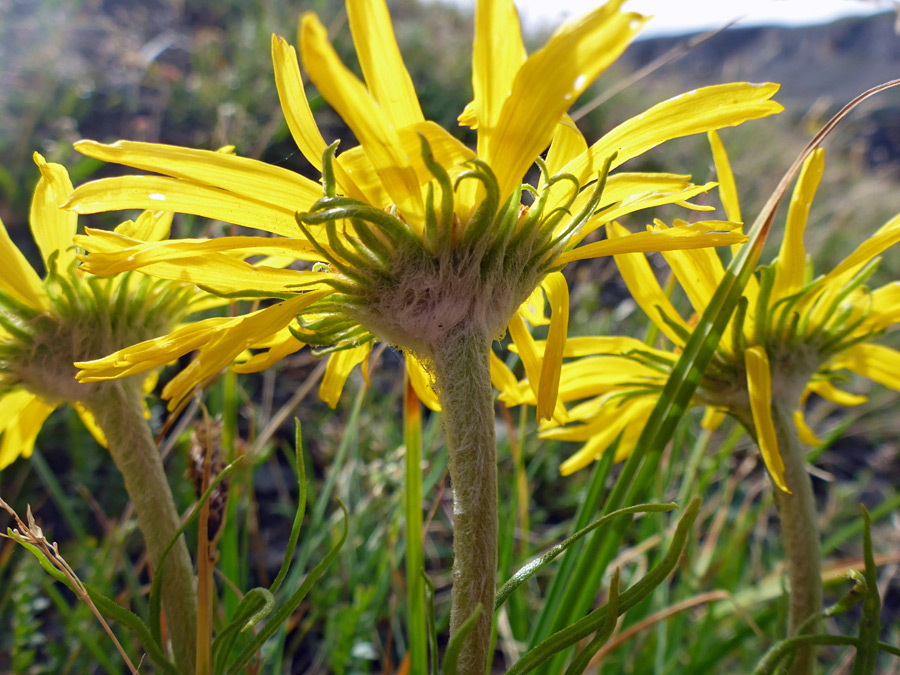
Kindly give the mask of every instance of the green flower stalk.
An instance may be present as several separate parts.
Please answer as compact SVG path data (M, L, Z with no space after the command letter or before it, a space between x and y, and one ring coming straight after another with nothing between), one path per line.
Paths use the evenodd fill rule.
M55 408L67 403L73 407L98 441L107 448L123 477L145 539L153 571L164 575L162 597L176 662L185 673L193 668L196 613L196 591L190 557L183 537L173 550L163 571L156 566L180 523L158 450L146 419L143 386L153 387L155 377L83 385L77 381L74 362L97 357L170 329L195 308L202 296L191 286L129 274L113 280L89 278L79 271L71 242L77 226L77 215L59 210L57 205L69 198L73 188L65 169L34 154L41 176L33 195L30 223L47 271L43 281L12 242L0 222L0 259L4 259L5 271L0 278L0 454L0 469L31 453L40 427ZM146 212L135 221L121 224L117 232L155 242L167 236L172 215Z
M300 21L300 56L310 79L351 130L360 144L340 153L322 137L311 112L294 48L273 35L272 48L276 84L288 126L303 156L323 175L321 185L285 169L223 153L124 141L109 145L84 140L75 146L85 155L162 174L105 179L81 186L66 206L81 213L147 206L220 219L277 235L166 242L158 247L96 231L78 241L87 249L86 268L101 276L132 269L161 278L189 280L228 297L278 299L255 312L223 322L198 325L81 365L80 381L101 381L141 372L189 351L199 350L196 360L166 386L171 408L249 348L264 350L239 367L245 372L259 370L307 344L331 355L322 394L333 405L350 370L365 360L376 338L405 351L411 380L423 402L442 408L454 491L455 553L451 634L481 605L480 616L461 653L460 672L482 674L487 665L496 568L497 505L492 381L503 386L515 378L492 353L492 342L507 330L523 352L541 418L562 417L557 392L568 318L568 289L560 271L568 262L617 253L717 246L745 240L734 222L677 222L667 231L581 245L587 235L622 215L665 203L681 203L710 188L675 174L610 172L621 164L666 140L771 115L782 109L771 99L778 85L735 83L699 89L662 103L617 127L590 147L565 111L627 46L646 19L621 10L622 0L615 0L560 28L542 49L527 56L512 0L478 1L473 54L473 101L460 115L460 123L478 130L474 152L424 116L382 0L349 0L346 10L365 82L342 64L317 17L308 13ZM546 293L552 307L549 347L542 358L535 355L524 322L530 314L528 301ZM290 258L306 263L290 269L240 261L254 254ZM522 185L526 174L536 163L542 175L537 186Z
M900 240L900 216L895 216L829 273L815 277L803 244L803 235L813 197L824 169L824 150L815 150L805 162L792 197L780 252L773 263L759 268L749 282L735 314L697 388L694 403L708 408L702 425L713 429L727 413L741 422L757 442L775 490L790 584L790 634L822 609L822 586L817 514L803 447L821 444L804 420L803 407L812 393L841 405L858 405L867 399L835 387L848 370L900 391L900 352L872 342L888 327L900 321L900 283L894 282L871 291L866 284L879 263L877 256ZM567 409L568 425L550 419L543 427L541 436L584 443L560 468L566 475L601 457L618 437L616 460L629 456L690 334L690 324L675 310L642 254L615 255L616 264L634 298L672 346L659 349L632 338L611 336L568 339L564 356L576 358L562 366L559 400L577 404ZM723 264L713 251L695 250L662 253L697 313L703 312L724 274ZM724 207L729 220L740 221L741 217L730 166L718 135L710 133ZM811 642L798 650L791 673L813 673L816 655ZM510 405L535 401L526 381L500 396ZM628 234L620 225L607 227L612 239ZM806 623L805 630L815 630L815 624Z

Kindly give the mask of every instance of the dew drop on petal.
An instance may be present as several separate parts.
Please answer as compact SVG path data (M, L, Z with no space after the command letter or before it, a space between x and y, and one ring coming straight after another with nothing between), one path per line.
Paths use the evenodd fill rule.
M148 195L149 200L160 201L164 201L166 200L166 196L160 193L152 193Z
M573 87L576 90L581 90L585 85L587 80L587 76L585 74L581 74L576 77Z

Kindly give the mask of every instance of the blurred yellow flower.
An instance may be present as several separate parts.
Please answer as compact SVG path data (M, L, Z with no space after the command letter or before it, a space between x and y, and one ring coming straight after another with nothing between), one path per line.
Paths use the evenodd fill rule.
M5 267L0 279L0 469L32 453L37 434L52 410L65 403L71 404L96 439L105 446L105 439L84 402L91 388L76 382L73 361L97 357L138 341L171 330L184 315L222 302L197 291L194 286L126 274L110 281L88 277L79 271L72 240L77 228L77 214L60 210L57 206L69 198L73 188L66 170L35 153L34 158L41 175L34 192L30 213L30 227L47 272L42 280L13 242L0 221L0 256ZM167 238L172 214L145 212L136 220L123 223L115 230L119 235L154 243ZM152 389L156 379L147 378L145 388Z
M735 222L677 222L673 227L580 245L586 236L619 216L659 204L681 203L710 188L676 174L607 172L664 141L778 113L782 107L771 100L778 85L735 83L697 89L660 104L614 128L590 148L565 111L622 52L646 19L621 10L622 0L615 0L560 28L541 49L528 57L511 0L478 2L473 55L473 100L459 119L478 130L476 152L425 118L398 48L384 0L348 0L347 11L364 83L341 63L316 15L306 14L300 20L300 55L311 82L351 129L360 145L339 153L323 139L310 110L294 48L273 35L272 50L276 85L290 132L304 157L322 174L322 185L283 168L232 155L164 145L122 141L109 145L83 140L75 147L88 156L162 174L107 178L78 187L66 207L83 214L125 208L167 209L222 220L275 235L143 243L118 234L93 231L78 241L88 252L84 269L103 276L130 269L161 278L191 281L211 292L235 298L275 298L281 301L241 317L202 322L96 361L80 363L82 382L102 380L141 372L196 349L196 360L169 383L164 394L172 407L249 347L266 348L238 367L243 373L262 369L306 344L334 350L321 395L333 405L350 370L365 359L375 337L404 349L420 397L436 408L436 397L424 389L429 377L415 359L429 366L438 344L462 324L478 324L489 340L509 329L523 356L542 418L564 413L556 398L568 316L568 289L559 271L570 261L613 254L715 246L744 240ZM546 292L552 311L549 344L542 358L535 355L524 322L530 311L519 306ZM297 270L242 261L255 254L302 261ZM542 171L537 187L521 184L535 162ZM512 377L494 357L493 378L499 385ZM522 203L523 190L534 197L529 206Z
M792 411L799 439L810 446L820 443L804 420L803 407L810 393L844 406L858 405L867 399L835 387L846 369L900 391L900 352L871 342L889 326L900 321L900 285L896 281L871 291L865 285L878 264L878 255L900 240L900 214L890 220L826 275L815 277L802 240L811 204L824 168L824 150L818 149L806 160L793 193L780 252L772 264L760 267L747 285L742 299L694 396L695 404L708 406L703 425L713 427L726 412L740 420L755 435L765 462L776 484L785 489L784 465L778 449L772 414L773 405ZM569 426L547 423L541 436L585 443L560 469L567 475L597 459L619 437L615 459L629 456L692 329L665 295L644 254L615 255L621 275L637 303L671 345L660 350L628 337L569 338L564 356L579 358L563 365L559 396L566 403L581 401L568 411ZM709 250L664 252L674 276L698 314L703 313L725 270L717 254ZM728 158L716 133L710 134L724 208L729 220L742 220ZM509 404L536 403L526 383L518 383L517 389L501 396ZM613 224L607 229L612 242L629 235L623 227Z

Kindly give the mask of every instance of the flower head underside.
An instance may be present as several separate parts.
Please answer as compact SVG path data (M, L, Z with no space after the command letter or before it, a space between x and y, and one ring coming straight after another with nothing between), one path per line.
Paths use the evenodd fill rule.
M631 41L645 20L613 1L560 28L542 49L527 56L512 1L478 2L473 55L473 99L460 121L477 129L477 148L472 150L423 115L411 79L403 63L384 1L348 1L349 24L365 81L359 79L341 63L316 15L306 14L300 20L300 56L310 80L352 131L359 144L341 152L326 142L313 119L294 48L273 35L272 50L276 84L289 129L303 156L323 175L321 184L282 168L224 153L124 141L109 145L84 140L76 146L83 154L161 174L102 179L79 187L66 207L82 213L147 206L219 219L276 235L173 241L154 247L94 230L78 242L87 249L86 269L101 276L128 269L159 277L188 279L215 293L236 298L273 298L279 300L226 329L188 332L83 365L83 381L118 377L198 348L200 363L172 389L172 405L250 346L267 348L240 368L260 369L306 344L333 351L335 379L327 395L334 401L349 370L363 361L376 338L405 349L421 385L431 350L451 332L476 325L490 340L508 329L514 342L528 341L523 305L536 293L546 293L552 312L549 346L542 356L525 360L543 418L562 412L556 400L568 315L568 289L559 272L570 261L620 253L715 246L744 240L737 223L720 221L682 222L621 238L582 243L586 236L622 216L654 205L681 203L710 188L676 174L611 172L624 162L669 139L741 123L782 110L771 98L778 85L733 83L695 90L660 104L616 127L590 147L565 111ZM254 254L292 258L301 264L279 269L243 261ZM537 162L542 177L536 186L522 185L525 175ZM497 363L494 383L509 379Z
M726 412L741 421L756 438L764 460L777 485L784 487L783 466L775 438L771 408L776 404L791 410L800 440L813 446L820 443L804 419L803 406L811 393L845 407L865 402L865 397L842 390L835 384L846 378L846 370L900 391L900 352L872 341L900 319L900 284L893 282L873 290L865 285L877 266L879 254L900 240L900 215L890 220L831 271L815 277L802 240L812 201L824 169L824 151L818 149L806 161L792 196L779 254L771 264L760 267L751 279L695 395L694 403L708 407L703 426L714 427ZM585 444L560 467L564 474L576 471L597 458L618 439L616 458L624 458L631 452L691 332L690 323L681 316L662 289L644 254L616 255L619 271L640 308L650 317L670 346L659 349L632 338L617 336L569 338L565 355L574 359L562 366L560 400L574 404L567 412L570 424L562 427L551 421L545 425L543 436ZM719 257L712 251L691 250L663 253L675 277L697 314L703 312L725 272ZM717 134L709 134L720 181L720 193L729 219L740 220L740 212L727 157ZM517 391L502 395L510 404L534 401L529 387L520 382ZM608 231L613 239L626 235L624 228L613 224Z

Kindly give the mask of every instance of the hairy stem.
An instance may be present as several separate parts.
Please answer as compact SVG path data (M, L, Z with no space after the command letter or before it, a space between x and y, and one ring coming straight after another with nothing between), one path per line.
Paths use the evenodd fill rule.
M475 627L469 635L460 654L458 673L462 675L485 675L488 663L497 560L497 479L493 397L490 378L490 361L491 338L484 330L463 324L436 346L432 357L434 374L441 406L449 458L450 473L453 491L454 557L451 620L452 636L480 604L482 612Z
M818 536L818 520L811 480L806 469L805 454L792 419L791 408L777 402L771 407L778 443L778 448L785 465L785 480L791 495L774 486L776 504L780 520L782 545L785 553L790 584L789 637L795 636L801 624L812 615L822 611L823 599L820 546ZM815 670L815 645L810 642L802 645L798 648L790 671L791 675L811 675ZM814 633L818 631L818 622L807 627L805 632Z
M143 534L154 573L164 574L161 595L176 664L180 672L191 673L195 666L196 626L197 617L196 588L190 556L183 536L168 555L164 569L160 571L158 564L164 550L178 529L180 522L158 449L143 413L139 379L96 384L85 403L106 437L111 455L124 480L127 491L134 505L139 527Z

